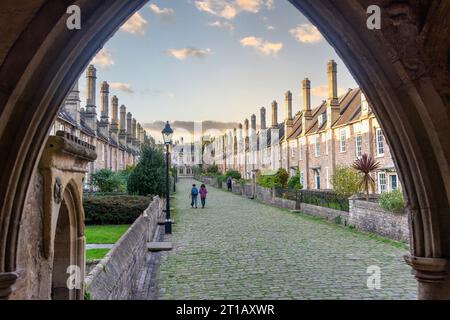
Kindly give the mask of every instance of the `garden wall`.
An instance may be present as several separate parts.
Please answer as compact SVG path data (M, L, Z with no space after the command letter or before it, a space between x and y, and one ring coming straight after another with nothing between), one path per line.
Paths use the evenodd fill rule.
M396 240L409 242L409 229L408 216L405 212L399 213L395 213L387 211L381 208L378 203L370 202L354 199L350 199L350 205L349 224L354 226L358 229L377 234Z
M339 217L341 218L341 224L346 225L348 224L349 217L349 213L345 211L342 211L329 208L325 207L318 206L305 203L301 203L300 206L300 211L301 211L306 214L314 216L317 216L331 221Z
M159 197L155 197L149 206L140 217L139 217L105 257L95 267L86 277L85 282L87 291L93 300L123 300L130 299L136 282L137 276L141 270L145 263L147 251L147 242L151 241L158 225L158 220L162 218L163 213L162 209L164 203Z

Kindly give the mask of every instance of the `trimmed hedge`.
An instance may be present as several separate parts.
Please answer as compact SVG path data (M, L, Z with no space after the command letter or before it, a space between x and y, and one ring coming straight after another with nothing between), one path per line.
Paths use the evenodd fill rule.
M83 203L85 214L85 221L86 225L107 225L132 224L143 212L149 205L152 199L149 197L124 195L112 196L85 195Z

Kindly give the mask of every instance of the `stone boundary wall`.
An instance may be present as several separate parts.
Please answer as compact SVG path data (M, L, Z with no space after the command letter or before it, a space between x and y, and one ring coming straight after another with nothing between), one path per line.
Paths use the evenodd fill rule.
M330 221L332 221L337 218L341 219L340 223L344 225L351 225L360 230L381 235L388 238L399 241L409 241L409 230L407 213L394 213L383 210L378 203L354 199L350 199L350 212L343 211L304 203L300 203L298 208L296 201L275 197L273 189L261 187L257 184L254 198L260 202L282 208L293 210L299 210L308 215L320 217ZM252 197L252 185L246 185L243 187L236 182L233 186L233 193L248 197ZM209 184L208 182L211 178L202 177L202 182ZM222 189L227 190L226 183L223 183Z
M158 220L163 217L163 209L164 201L157 197L155 197L149 206L137 220L132 225L109 252L94 268L85 278L86 291L90 293L91 299L96 300L125 300L130 299L135 286L138 275L145 263L147 250L147 242L151 241L158 225Z
M382 209L378 203L364 201L362 200L350 199L350 205L349 224L354 226L358 229L377 234L396 240L409 242L409 227L408 216L405 212L399 213L390 212Z
M325 207L317 206L305 203L301 203L300 205L300 209L299 210L306 214L323 218L327 220L331 221L339 217L342 219L341 224L346 225L348 224L349 217L349 213L345 211L342 211Z

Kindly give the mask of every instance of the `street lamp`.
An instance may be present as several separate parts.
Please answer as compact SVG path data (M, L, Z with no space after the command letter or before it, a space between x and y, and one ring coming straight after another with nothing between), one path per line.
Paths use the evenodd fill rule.
M163 131L162 129L163 140L166 147L166 211L165 230L165 234L172 234L172 222L170 218L170 190L169 175L170 159L169 148L172 143L173 130L170 125L168 120Z

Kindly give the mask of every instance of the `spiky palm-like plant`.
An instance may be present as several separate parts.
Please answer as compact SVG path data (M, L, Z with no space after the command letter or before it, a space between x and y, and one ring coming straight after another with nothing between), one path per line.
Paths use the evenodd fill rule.
M366 200L369 201L369 194L371 187L374 191L375 187L375 181L371 175L371 173L379 169L380 167L380 163L374 160L371 156L367 154L363 154L362 156L353 163L352 167L356 170L362 173L360 184L360 188L366 192Z

